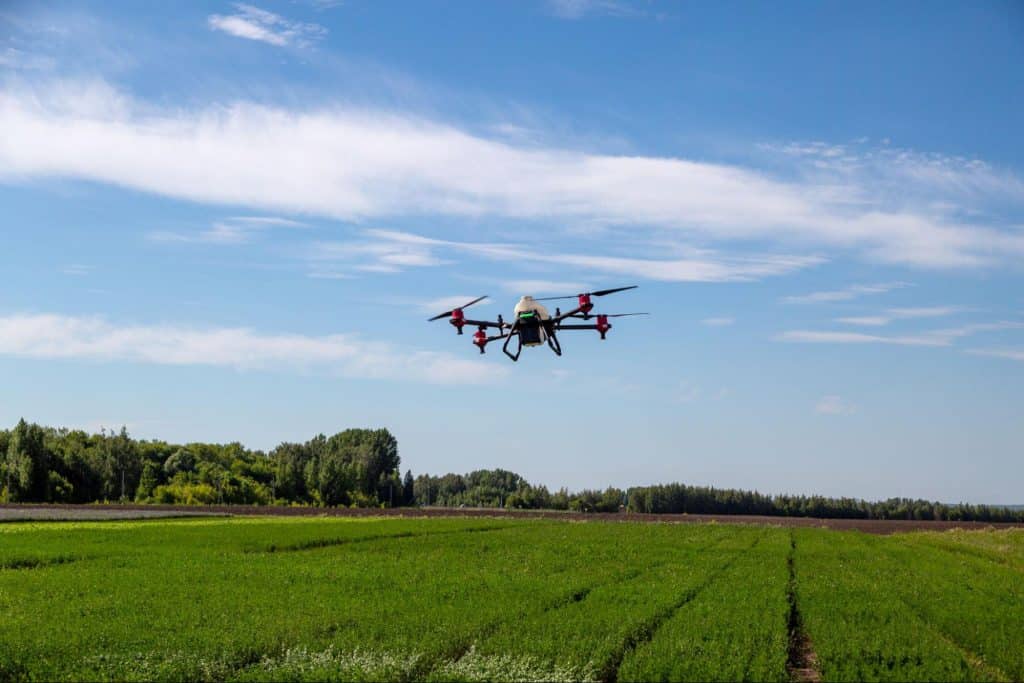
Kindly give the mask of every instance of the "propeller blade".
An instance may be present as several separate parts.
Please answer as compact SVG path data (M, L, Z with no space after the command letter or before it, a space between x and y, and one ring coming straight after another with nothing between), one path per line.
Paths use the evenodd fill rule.
M433 321L451 316L454 311L463 309L475 304L487 298L487 295L485 295L473 300L468 303L454 309L450 310L428 319L428 321Z
M583 293L576 295L540 298L534 300L541 301L553 300L574 299L584 295L600 297L609 294L636 288L639 287L636 285L600 290L588 293Z
M609 294L632 289L639 287L636 285L629 286L602 290L601 290L590 293L591 296L603 296Z
M650 313L642 312L638 312L634 313L614 314L607 314L606 317L622 317L631 316L646 315L650 315ZM590 317L595 317L594 314L590 314Z

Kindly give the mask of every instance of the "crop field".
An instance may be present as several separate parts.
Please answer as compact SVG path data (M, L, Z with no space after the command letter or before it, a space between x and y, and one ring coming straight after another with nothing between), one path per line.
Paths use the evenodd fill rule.
M1024 680L1024 530L918 532L875 537L857 532L758 525L617 523L487 518L375 519L249 517L0 523L0 680L436 680L642 681L651 680L902 680Z

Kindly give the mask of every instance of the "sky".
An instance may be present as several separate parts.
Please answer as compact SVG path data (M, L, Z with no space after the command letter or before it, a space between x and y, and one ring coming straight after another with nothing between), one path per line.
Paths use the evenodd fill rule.
M418 474L503 467L554 489L669 482L874 499L905 496L952 502L1024 503L1024 24L1024 6L1017 2L695 3L574 0L468 3L305 0L244 2L8 2L0 13L0 426L29 421L92 430L125 426L136 438L241 443L260 450L352 427L386 427L398 437L403 466ZM564 333L560 359L545 348L527 349L515 365L493 347L484 356L435 314L485 294L473 315L509 317L519 295L555 296L626 285L639 287L597 300L602 313L650 312L650 316L615 319L605 342L592 332Z

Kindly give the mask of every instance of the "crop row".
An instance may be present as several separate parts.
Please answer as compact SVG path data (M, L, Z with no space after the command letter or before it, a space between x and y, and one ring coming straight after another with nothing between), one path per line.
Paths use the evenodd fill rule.
M904 599L918 581L913 572L917 560L910 556L903 562L894 562L887 550L900 547L901 538L879 539L852 533L838 533L815 530L797 530L795 555L796 595L805 630L813 645L822 677L826 681L977 680L998 677L987 671ZM964 612L946 600L942 600L955 619L962 618ZM955 599L956 590L947 597Z
M559 609L538 613L527 619L506 621L495 633L475 644L472 659L489 672L487 661L510 653L536 664L547 665L552 672L572 671L582 678L610 679L626 653L643 639L676 609L695 595L739 554L748 549L764 531L757 529L736 529L713 544L701 547L676 545L670 562L626 581L603 585L593 590L583 599ZM465 678L475 678L471 662L459 669Z
M790 550L789 534L775 532L762 536L754 550L740 554L731 565L660 627L650 642L637 648L625 657L617 677L621 681L787 681L788 622L790 607L787 592L789 573L787 562Z

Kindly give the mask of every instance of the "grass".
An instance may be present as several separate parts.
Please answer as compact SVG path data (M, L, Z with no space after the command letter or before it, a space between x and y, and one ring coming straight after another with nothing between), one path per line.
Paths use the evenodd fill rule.
M217 518L73 523L11 523L0 527L0 680L602 680L787 680L794 605L824 680L1021 680L1024 676L1024 536L1017 532L959 532L871 537L858 533L711 524L691 525L476 519Z

